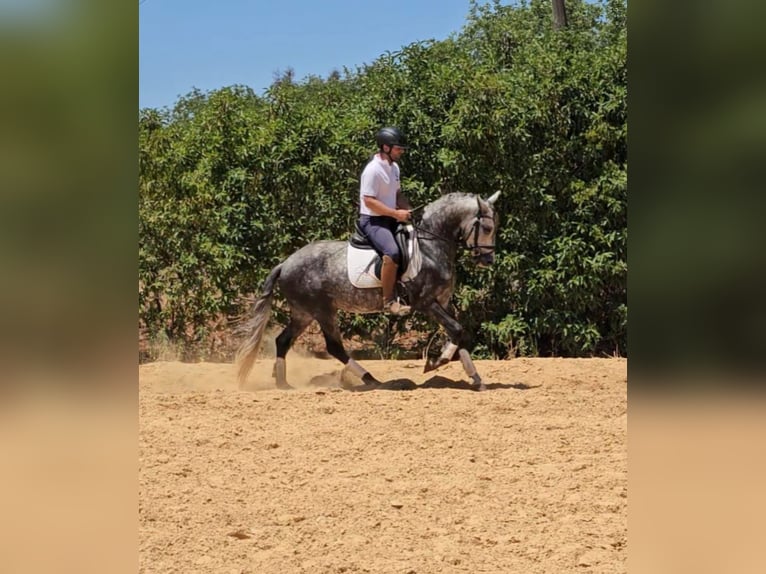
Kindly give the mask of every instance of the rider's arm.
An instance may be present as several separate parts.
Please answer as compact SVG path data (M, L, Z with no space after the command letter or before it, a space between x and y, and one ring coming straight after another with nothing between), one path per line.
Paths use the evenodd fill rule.
M411 210L412 208L411 204L407 198L405 197L400 188L397 191L397 208L407 210Z
M392 217L400 221L406 221L409 216L409 212L402 209L392 209L376 198L369 196L363 196L365 204L374 214Z

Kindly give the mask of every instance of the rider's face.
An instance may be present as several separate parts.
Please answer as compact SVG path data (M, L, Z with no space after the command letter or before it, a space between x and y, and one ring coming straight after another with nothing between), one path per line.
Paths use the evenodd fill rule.
M401 147L397 145L393 145L395 146L392 146L390 154L393 161L397 161L405 151L405 148Z

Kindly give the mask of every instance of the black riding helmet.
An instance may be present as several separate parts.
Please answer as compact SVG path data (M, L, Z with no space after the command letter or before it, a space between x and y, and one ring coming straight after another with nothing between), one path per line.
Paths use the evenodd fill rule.
M385 127L376 132L376 142L379 148L382 149L383 145L393 146L395 145L406 149L407 147L405 138L399 129L395 127Z

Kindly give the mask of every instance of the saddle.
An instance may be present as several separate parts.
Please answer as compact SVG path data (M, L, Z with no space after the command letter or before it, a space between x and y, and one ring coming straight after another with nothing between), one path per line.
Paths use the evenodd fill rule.
M400 263L397 270L397 276L401 276L407 268L409 264L409 251L408 244L410 237L409 228L404 224L398 223L394 233L394 238L399 249L400 257ZM354 230L348 240L351 246L358 249L368 249L375 250L379 257L375 263L375 275L380 278L380 268L382 264L382 255L371 243L360 227L358 221L355 221Z

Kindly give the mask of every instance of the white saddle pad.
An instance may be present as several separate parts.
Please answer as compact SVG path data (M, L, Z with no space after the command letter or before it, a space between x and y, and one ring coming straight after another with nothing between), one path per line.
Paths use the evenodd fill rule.
M379 257L374 249L360 249L353 246L349 243L347 249L347 267L349 280L356 288L375 288L381 286L381 282L374 274L375 260ZM419 273L421 266L421 261L416 234L412 225L406 225L410 235L408 243L409 265L399 280L404 283L412 280Z

